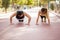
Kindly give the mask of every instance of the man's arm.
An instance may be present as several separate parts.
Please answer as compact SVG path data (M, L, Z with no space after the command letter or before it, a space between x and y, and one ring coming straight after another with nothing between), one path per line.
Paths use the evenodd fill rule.
M17 15L16 14L15 12L12 16L11 14L10 21L11 25L12 23L12 18Z
M50 25L50 20L48 12L47 15L48 22Z
M38 16L36 22L36 24L38 24L39 16L40 16L40 12L38 12Z
M24 14L28 19L28 25L29 25L31 20L31 16L28 14L24 12Z

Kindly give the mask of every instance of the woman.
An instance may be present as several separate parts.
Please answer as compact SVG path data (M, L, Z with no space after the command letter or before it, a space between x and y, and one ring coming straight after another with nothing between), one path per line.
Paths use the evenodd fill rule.
M17 18L19 22L23 22L24 20L25 15L28 19L28 21L27 25L29 25L31 20L31 16L28 14L22 11L17 11L17 12L12 15L11 14L10 21L11 25L12 23L12 19L15 15L16 17Z
M50 24L50 21L49 16L47 10L47 8L42 8L40 12L39 10L38 16L36 22L37 25L38 23L39 17L41 17L41 22L44 22L42 23L46 22L46 19L48 19L48 23Z

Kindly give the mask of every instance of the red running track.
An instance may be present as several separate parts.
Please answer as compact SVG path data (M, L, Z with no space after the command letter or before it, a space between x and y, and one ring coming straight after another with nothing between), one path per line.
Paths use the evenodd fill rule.
M18 20L13 20L13 23L15 24L11 25L9 23L9 19L5 18L6 19L0 19L0 40L60 40L60 18L56 16L55 17L51 17L50 20L51 20L51 24L49 26L46 22L46 24L42 24L39 20L39 25L35 25L36 18L32 18L30 26L26 25L25 24L26 22L27 24L26 20L23 25L23 23L20 23L16 21Z

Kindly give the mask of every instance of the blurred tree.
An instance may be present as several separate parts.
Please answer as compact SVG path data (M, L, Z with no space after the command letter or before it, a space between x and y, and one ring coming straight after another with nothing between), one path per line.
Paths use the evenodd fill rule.
M6 8L5 9L5 12L7 12L7 8L9 7L10 0L2 0L2 7Z
M54 10L54 4L51 4L50 8L52 9L50 10Z
M43 6L45 4L48 3L48 0L42 0L40 1Z
M27 0L19 0L17 4L22 5L23 5L27 4Z
M40 1L42 5L46 4L51 1L56 1L54 0L40 0Z
M34 0L26 0L28 1L27 5L31 5L34 4Z
M2 0L0 0L0 7L2 7Z

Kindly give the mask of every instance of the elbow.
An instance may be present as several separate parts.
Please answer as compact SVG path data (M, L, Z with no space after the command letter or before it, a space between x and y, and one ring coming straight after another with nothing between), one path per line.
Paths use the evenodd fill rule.
M29 17L28 19L30 22L31 18L31 17Z
M12 19L10 16L10 21Z
M31 20L31 17L28 19Z
M12 19L12 17L10 17L10 22Z

